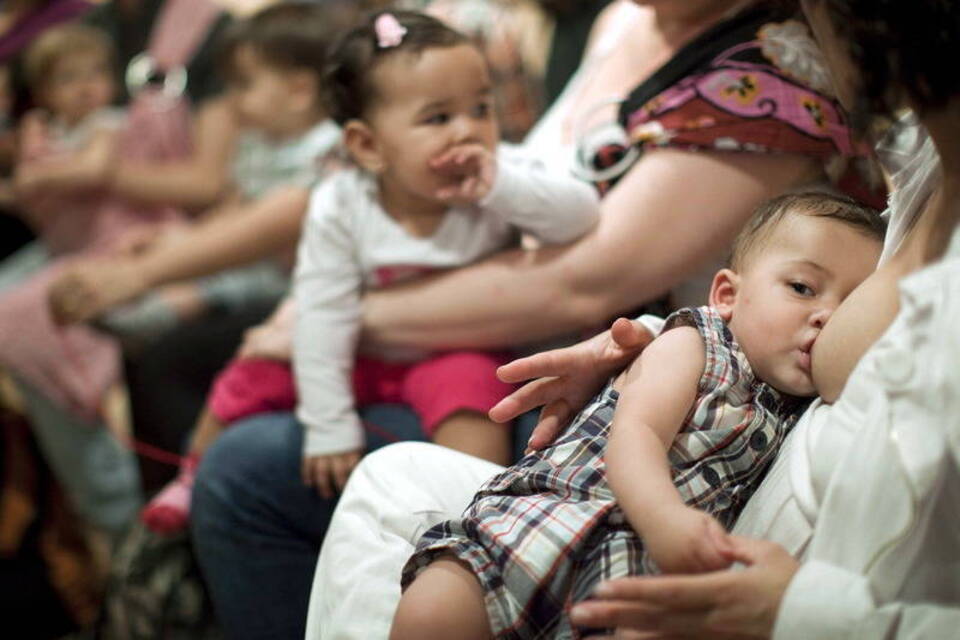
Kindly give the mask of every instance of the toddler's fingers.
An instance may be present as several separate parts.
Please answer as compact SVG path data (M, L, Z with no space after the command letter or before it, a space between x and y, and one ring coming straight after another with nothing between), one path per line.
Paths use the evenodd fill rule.
M346 484L355 462L348 456L337 456L333 458L331 467L332 475L335 486L337 492L341 492Z
M328 499L334 496L332 485L330 463L328 458L324 457L319 457L313 461L311 473L312 484L321 496Z
M301 479L304 485L310 487L314 486L313 485L311 458L304 458L301 465Z
M463 197L472 199L478 197L479 193L479 181L474 175L465 179L461 186L461 194Z
M460 186L454 186L452 187L446 187L439 189L435 192L435 197L439 200L445 202L455 199L459 194L460 190Z

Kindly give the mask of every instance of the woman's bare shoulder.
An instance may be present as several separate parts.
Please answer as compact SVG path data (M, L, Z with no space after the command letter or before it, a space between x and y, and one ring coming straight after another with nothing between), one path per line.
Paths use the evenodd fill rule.
M592 26L590 34L585 51L588 55L602 52L615 45L619 35L626 26L639 19L645 10L630 0L614 0L599 13Z

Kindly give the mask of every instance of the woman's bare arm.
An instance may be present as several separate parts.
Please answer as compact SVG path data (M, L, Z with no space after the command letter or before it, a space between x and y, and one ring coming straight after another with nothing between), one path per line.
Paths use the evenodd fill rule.
M553 336L600 324L619 312L628 310L669 290L706 261L724 251L757 204L812 176L814 162L798 156L695 152L664 149L646 154L603 200L599 225L591 234L566 247L504 252L479 264L366 296L364 306L364 340L380 345L403 345L433 348L479 348L502 347Z
M81 322L97 316L113 306L136 297L157 285L202 276L269 256L294 245L298 237L309 197L308 189L290 187L277 190L229 215L212 218L178 235L175 241L160 244L154 249L136 257L108 259L92 259L77 265L60 277L51 287L51 307L60 322Z
M108 179L109 185L117 193L140 202L176 205L197 209L206 208L216 203L229 187L229 160L232 154L237 133L237 125L234 113L227 99L221 98L206 102L196 114L194 125L193 154L186 161L161 164L120 164L114 167Z

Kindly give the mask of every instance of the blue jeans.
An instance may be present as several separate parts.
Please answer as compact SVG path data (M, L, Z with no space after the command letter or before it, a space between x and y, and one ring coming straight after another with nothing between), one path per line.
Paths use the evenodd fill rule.
M319 549L336 504L336 499L324 499L301 482L302 430L291 413L275 413L247 419L228 429L205 455L199 469L193 494L191 525L196 554L227 639L299 639L303 637L314 570ZM363 419L374 427L367 431L368 451L398 440L426 440L413 413L403 406L383 405L361 411ZM534 413L518 419L513 431L518 458L536 421Z

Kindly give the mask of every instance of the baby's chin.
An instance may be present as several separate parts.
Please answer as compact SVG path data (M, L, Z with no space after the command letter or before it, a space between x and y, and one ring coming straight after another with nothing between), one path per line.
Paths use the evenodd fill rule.
M765 381L778 391L791 396L804 398L817 396L818 394L810 375L802 371L796 370L785 376L775 376L775 379Z

